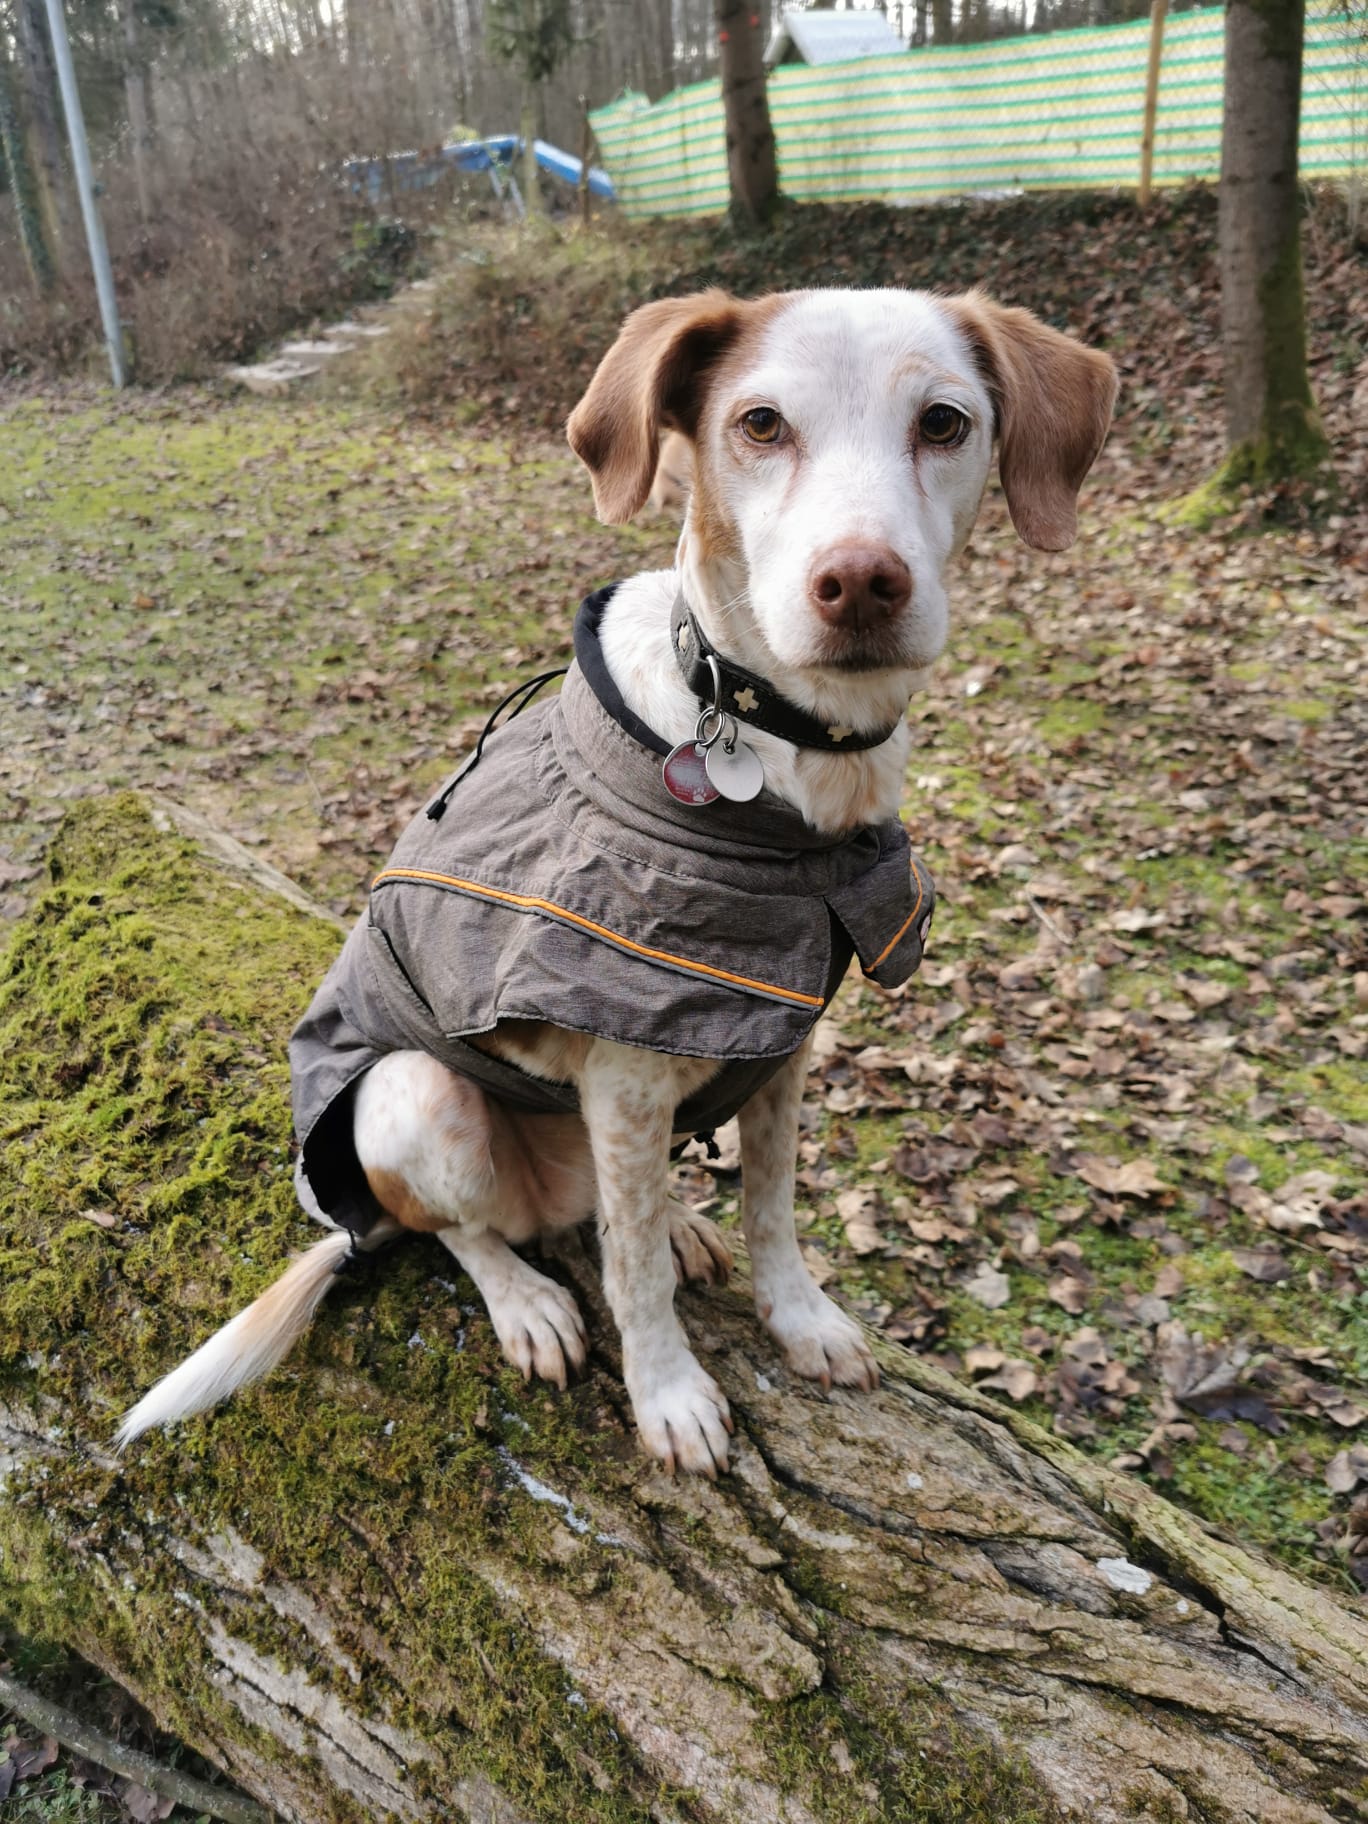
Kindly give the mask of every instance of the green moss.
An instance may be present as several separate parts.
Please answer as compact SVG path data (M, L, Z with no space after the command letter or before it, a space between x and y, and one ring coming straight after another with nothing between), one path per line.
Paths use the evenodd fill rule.
M963 1727L949 1701L931 1692L909 1694L902 1708L860 1674L855 1654L838 1648L833 1656L838 1686L848 1701L844 1703L825 1690L805 1695L786 1708L782 1730L766 1729L766 1747L788 1790L801 1797L825 1824L1004 1824L1067 1824L1072 1816L1042 1792L1038 1777L1012 1745L994 1745Z
M1309 1068L1289 1072L1285 1081L1288 1093L1323 1106L1339 1118L1353 1124L1368 1121L1368 1074L1360 1063L1348 1060L1342 1063L1323 1062Z
M1036 726L1041 737L1053 746L1061 746L1099 730L1106 722L1107 710L1104 704L1086 699L1076 699L1056 703L1038 717Z
M1325 1577L1327 1568L1313 1557L1314 1526L1325 1517L1323 1470L1342 1440L1325 1437L1322 1428L1300 1424L1274 1442L1252 1425L1219 1425L1202 1421L1196 1441L1173 1454L1173 1478L1162 1485L1164 1493L1194 1508L1244 1547L1272 1551L1299 1571ZM1347 1594L1357 1588L1345 1572L1335 1578ZM1228 1439L1232 1432L1243 1440L1241 1450L1231 1450ZM1299 1460L1297 1468L1287 1460L1294 1452Z

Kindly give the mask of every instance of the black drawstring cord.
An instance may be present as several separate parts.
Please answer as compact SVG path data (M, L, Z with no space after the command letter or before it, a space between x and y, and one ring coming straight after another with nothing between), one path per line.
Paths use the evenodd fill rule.
M333 1268L334 1276L356 1276L372 1257L362 1248L360 1238L354 1229L350 1235L350 1243L347 1253L339 1259Z
M474 750L440 794L428 807L426 814L429 820L437 821L444 815L450 798L460 780L478 763L485 743L503 712L511 704L517 703L508 719L512 720L525 709L539 690L552 679L565 675L569 667L561 667L521 683L498 704L485 723Z

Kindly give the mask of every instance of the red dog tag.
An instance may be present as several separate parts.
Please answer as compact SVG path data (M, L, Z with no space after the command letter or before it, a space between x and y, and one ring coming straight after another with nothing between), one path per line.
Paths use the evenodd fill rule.
M716 801L721 794L709 778L706 765L707 749L692 739L675 747L662 763L662 779L667 790L674 799L686 805L701 806Z

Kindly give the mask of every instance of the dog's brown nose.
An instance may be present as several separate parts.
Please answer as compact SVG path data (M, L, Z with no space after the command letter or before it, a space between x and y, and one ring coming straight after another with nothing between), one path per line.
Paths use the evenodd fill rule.
M912 594L912 580L908 567L890 547L879 545L866 545L852 542L831 547L815 562L809 576L809 595L820 616L835 628L859 632L889 621L908 605Z

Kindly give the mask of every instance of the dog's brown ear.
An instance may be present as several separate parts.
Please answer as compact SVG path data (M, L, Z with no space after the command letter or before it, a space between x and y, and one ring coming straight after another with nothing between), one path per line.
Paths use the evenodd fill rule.
M708 371L736 339L748 306L715 288L689 297L656 301L632 311L567 423L567 436L572 449L591 471L597 515L606 523L622 523L632 518L646 502L654 479L662 430L676 429L691 439L696 435Z
M993 399L997 416L1000 474L1013 522L1022 539L1035 548L1054 551L1068 548L1076 535L1076 498L1082 482L1102 448L1110 423L1117 390L1116 370L1111 358L1044 324L1025 309L1003 307L976 291L948 302L970 342Z

